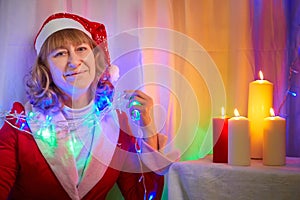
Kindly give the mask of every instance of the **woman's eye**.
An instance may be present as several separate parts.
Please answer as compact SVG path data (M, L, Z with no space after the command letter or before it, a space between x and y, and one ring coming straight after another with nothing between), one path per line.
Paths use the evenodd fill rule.
M78 46L77 49L77 51L83 51L87 50L87 47L83 45L82 46Z
M67 51L56 51L58 52L54 52L53 56L54 55L53 57L58 57L63 56L67 54Z

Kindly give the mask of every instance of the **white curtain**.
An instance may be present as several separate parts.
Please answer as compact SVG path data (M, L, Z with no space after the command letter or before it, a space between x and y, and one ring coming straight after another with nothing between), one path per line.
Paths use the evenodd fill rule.
M233 116L233 108L238 108L241 115L247 116L247 109L248 87L250 82L257 78L257 73L261 68L265 73L265 77L274 84L274 108L278 109L286 93L288 72L288 19L298 20L299 3L290 4L286 1L272 0L268 1L210 0L86 0L79 1L74 0L0 0L0 42L2 49L0 56L0 111L8 111L14 101L26 102L25 87L23 78L34 62L35 54L33 47L33 41L38 30L45 18L56 12L71 12L102 23L106 25L109 38L109 48L112 62L120 67L121 78L117 86L117 90L141 88L153 97L155 104L156 120L159 131L169 136L168 151L175 148L181 151L183 160L199 159L212 151L211 120L213 116L218 116L223 105L226 109L228 115ZM291 155L300 155L299 148L300 137L295 127L289 137ZM284 104L280 113L288 115ZM299 115L290 122L294 122L299 119ZM296 8L287 6L293 4ZM289 11L292 17L288 18ZM294 53L294 48L289 50ZM297 52L297 45L294 45Z
M188 36L173 29L175 22L173 22L174 16L177 12L171 1L140 1L136 0L122 1L111 1L107 0L95 1L56 0L50 2L45 0L30 0L20 1L15 0L11 1L1 1L1 40L4 51L0 56L1 68L1 96L0 100L1 110L8 111L14 101L26 102L25 85L23 78L29 71L34 61L35 55L33 47L33 41L40 26L49 15L58 12L72 12L83 16L91 20L98 21L106 25L109 39L109 45L112 61L120 67L121 78L118 84L117 90L141 88L152 96L155 101L156 119L159 130L169 136L170 142L167 148L171 149L175 144L183 154L193 147L186 159L195 159L208 153L211 148L211 137L206 137L210 130L209 119L212 106L201 111L202 121L199 129L200 108L209 103L209 86L216 91L216 87L221 86L221 100L225 98L222 81L217 68L203 47ZM200 75L198 69L194 72L198 77L190 76L191 67L184 63L185 58L198 68L200 62L206 62ZM204 75L211 72L216 75L217 85L205 82L215 80ZM218 98L218 92L212 92L213 98ZM209 142L201 145L202 140L206 140ZM199 154L200 145L204 150ZM199 85L191 85L196 83L200 81ZM202 100L198 101L200 93ZM222 107L220 102L217 107ZM207 89L206 84L210 84Z

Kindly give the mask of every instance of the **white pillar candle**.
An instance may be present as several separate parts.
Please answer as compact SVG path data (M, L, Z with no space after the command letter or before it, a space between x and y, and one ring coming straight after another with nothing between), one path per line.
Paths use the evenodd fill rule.
M274 111L275 110L271 109L270 110L271 117L268 117L264 119L264 125L263 146L263 164L266 165L285 165L286 157L286 121L285 119L278 116L275 116Z
M228 164L233 165L237 165L246 166L250 165L250 145L249 126L249 122L247 118L245 117L240 116L236 108L234 112L235 113L235 117L230 118L228 121Z
M263 132L263 123L265 117L269 116L269 110L273 105L273 84L267 80L263 80L263 75L261 71L259 75L261 80L256 80L250 83L249 85L248 108L248 117L250 124L251 158L262 159L262 154Z

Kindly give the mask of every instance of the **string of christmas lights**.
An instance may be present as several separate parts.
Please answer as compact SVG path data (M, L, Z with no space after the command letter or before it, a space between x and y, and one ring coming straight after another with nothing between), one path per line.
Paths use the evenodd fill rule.
M289 70L288 85L287 90L281 103L280 104L278 111L278 114L280 114L283 106L287 100L288 96L295 97L297 97L297 93L292 86L292 82L295 77L295 76L299 74L298 66L300 51L300 46L298 49L298 53L296 57L292 62L289 68Z
M120 112L126 107L127 101L124 100L125 94L121 94L116 97L112 102L105 96L100 99L102 105L105 100L107 105L103 110L99 110L98 107L99 102L95 102L96 112L91 114L84 118L79 120L67 120L69 119L59 121L54 124L52 122L52 116L46 114L45 120L39 118L40 113L36 112L30 112L26 115L23 110L20 114L15 111L11 112L0 112L0 119L3 120L12 126L12 127L25 132L29 134L33 134L32 133L24 129L27 125L27 122L37 125L41 127L41 132L37 132L44 135L48 135L49 130L54 130L57 128L61 130L73 130L80 126L88 120L94 119L96 115L99 122L103 119L103 117L111 111L116 110ZM134 121L140 120L140 114L138 110L134 110L134 115L131 115L131 119ZM136 101L129 106L136 105L141 105ZM16 119L16 123L12 125L11 120Z
M122 109L124 109L127 103L128 102L124 101L125 94L117 95L117 98L112 102L105 96L104 96L98 100L102 102L95 102L96 112L89 115L81 119L71 120L67 119L52 123L52 116L46 114L45 120L39 118L40 113L36 112L30 112L26 115L23 110L20 114L16 111L12 112L0 112L0 119L2 119L11 126L16 129L27 133L33 135L33 137L37 138L49 143L50 146L55 147L57 143L57 139L62 139L66 137L70 133L74 130L81 126L88 121L98 119L96 124L94 122L94 127L95 126L100 123L106 114L113 110L118 110L120 113ZM144 199L147 200L147 193L142 161L140 155L142 152L141 147L141 143L142 133L140 129L138 131L138 137L136 138L135 147L141 172L141 177L139 178L139 182L142 182L144 189ZM25 129L29 121L31 125L33 124L40 127L38 131L35 134ZM134 121L140 121L140 112L135 109L131 113L131 119ZM155 190L149 194L149 200L154 198L156 194ZM142 105L136 101L132 101L129 106L138 105ZM57 130L66 130L64 131L59 131L65 133L67 134L57 136ZM99 105L104 105L105 103L106 107L100 111L99 109ZM11 123L12 119L16 119L15 124Z

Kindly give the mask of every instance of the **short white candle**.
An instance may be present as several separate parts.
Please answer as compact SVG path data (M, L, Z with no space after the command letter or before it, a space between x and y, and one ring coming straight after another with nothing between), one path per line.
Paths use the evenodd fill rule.
M246 166L250 165L250 145L249 126L249 122L247 118L245 117L240 116L236 108L234 112L235 113L235 117L230 118L228 121L228 164L233 165L237 165Z
M285 165L286 159L286 121L285 119L278 116L275 116L274 111L271 107L270 111L271 117L268 117L264 119L264 124L263 145L263 164L266 165Z

